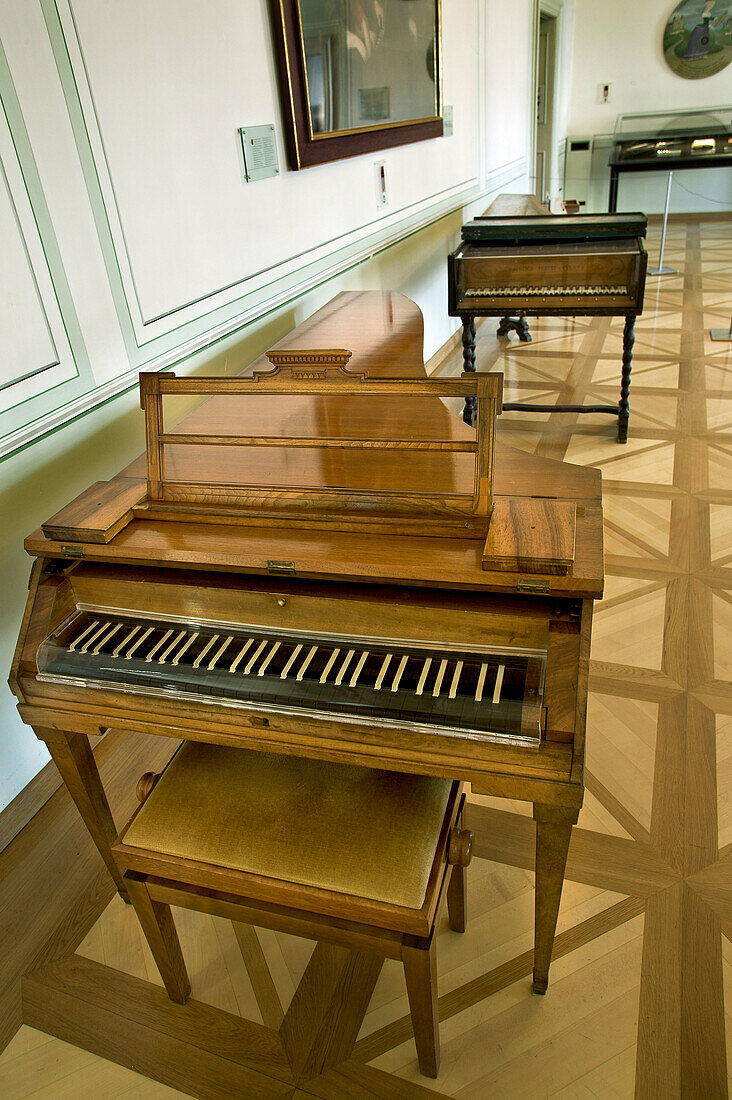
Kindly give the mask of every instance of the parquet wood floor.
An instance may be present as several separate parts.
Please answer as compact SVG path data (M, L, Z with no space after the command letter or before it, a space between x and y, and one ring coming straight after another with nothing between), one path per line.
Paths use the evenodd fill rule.
M503 440L538 454L599 467L604 475L607 588L595 614L588 727L587 797L572 844L549 991L545 999L530 996L533 907L533 826L528 805L475 797L469 812L483 824L483 840L469 872L469 923L464 936L440 927L439 956L442 1070L435 1083L418 1076L402 972L393 962L384 966L351 1058L315 1080L291 1084L267 1078L272 1087L198 1086L193 1095L349 1098L533 1098L720 1097L728 1095L726 1042L732 1042L732 435L732 344L710 342L707 330L728 323L732 310L732 220L672 224L665 258L680 274L649 281L635 346L629 444L617 446L614 420L590 416L505 413L499 424ZM240 1018L278 1029L312 953L313 943L180 911L179 924L202 1028L210 1005L230 1024ZM490 320L479 326L478 363L505 370L507 393L512 399L558 401L617 399L622 320L545 320L533 323L533 344L498 342ZM143 1048L123 1058L108 1039L103 1051L125 1065L98 1056L100 1037L84 1032L74 1046L24 1025L0 1058L0 1094L6 1099L75 1097L156 1100L185 1094L129 1069L149 1072L154 1059ZM54 964L66 983L69 1002L121 971L144 1004L161 1004L160 980L131 910L115 898L72 958ZM53 983L42 975L28 987L39 1002ZM458 352L441 363L443 373L461 369ZM648 244L652 256L658 247L655 227Z

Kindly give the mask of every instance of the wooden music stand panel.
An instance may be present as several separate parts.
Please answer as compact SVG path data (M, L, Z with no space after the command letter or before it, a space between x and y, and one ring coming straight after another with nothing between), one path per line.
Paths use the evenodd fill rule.
M369 380L367 373L355 374L345 368L352 353L344 349L287 349L267 352L274 369L239 378L176 378L174 374L140 373L141 405L145 414L147 450L147 498L134 514L157 518L206 517L218 522L222 516L242 523L321 528L325 524L335 530L370 530L393 534L428 534L446 537L481 538L486 534L493 507L493 481L495 418L501 407L502 375L473 373L457 379L394 378ZM464 397L477 402L476 440L405 439L202 434L167 432L164 427L163 397L167 395L259 397L300 395L360 397ZM366 489L269 487L174 480L166 477L165 448L169 446L213 446L313 448L367 452L375 450L464 453L475 455L475 470L472 493L424 492Z
M97 482L93 484L70 503L42 524L43 534L50 539L106 544L129 522L133 514L132 509L145 498L145 482L136 478L117 478L109 482Z
M576 522L577 506L575 502L545 499L527 499L503 498L496 501L482 560L483 569L524 573L562 575L569 572L575 557Z

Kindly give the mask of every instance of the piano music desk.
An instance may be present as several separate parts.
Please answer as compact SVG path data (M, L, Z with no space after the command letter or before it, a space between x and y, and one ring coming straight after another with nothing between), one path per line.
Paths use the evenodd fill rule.
M144 507L108 541L69 542L52 531L64 527L64 515L54 517L50 536L41 528L28 537L25 549L35 557L27 608L11 674L21 716L44 740L121 894L125 891L111 851L118 834L89 741L110 728L470 781L474 792L531 801L536 822L536 908L534 992L545 992L569 842L583 799L585 716L593 598L602 594L603 571L600 473L513 450L496 444L494 491L495 501L546 498L570 502L577 508L575 557L569 572L540 574L483 567L481 541L466 539L277 527L147 518ZM527 745L375 726L363 721L316 720L170 695L42 681L36 671L38 645L80 604L122 608L141 617L162 607L195 620L271 622L284 613L310 630L368 631L383 620L392 637L429 638L466 645L488 638L508 646L543 639L547 647L546 728L540 742ZM234 420L237 430L307 436L338 434L360 438L409 438L419 415L420 436L469 441L474 433L438 399L297 397L275 403L211 398L191 413L177 430L218 433ZM397 293L343 293L288 336L278 347L347 347L352 351L351 370L367 369L371 377L425 377L422 353L422 318L417 306ZM262 483L394 487L394 461L387 451L283 451L256 447L249 454L246 477ZM398 480L401 490L461 489L467 482L466 455L415 451L400 460ZM174 469L194 461L198 478L235 476L235 447L208 447L204 457L191 445L170 460ZM103 489L105 503L117 484L127 510L135 481L144 496L145 461L139 458ZM491 853L490 815L478 804L466 807L466 826L474 831L476 855Z

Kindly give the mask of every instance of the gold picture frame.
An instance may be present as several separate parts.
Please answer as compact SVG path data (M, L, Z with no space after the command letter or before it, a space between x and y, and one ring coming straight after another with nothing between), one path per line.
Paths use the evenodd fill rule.
M295 170L369 152L442 136L441 0L270 0L277 46L289 162Z

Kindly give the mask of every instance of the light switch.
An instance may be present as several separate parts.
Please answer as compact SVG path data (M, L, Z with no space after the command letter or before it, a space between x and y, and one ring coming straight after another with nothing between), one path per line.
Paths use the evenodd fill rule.
M385 161L374 162L375 173L376 195L376 203L377 207L383 207L388 205L388 194L387 190Z

